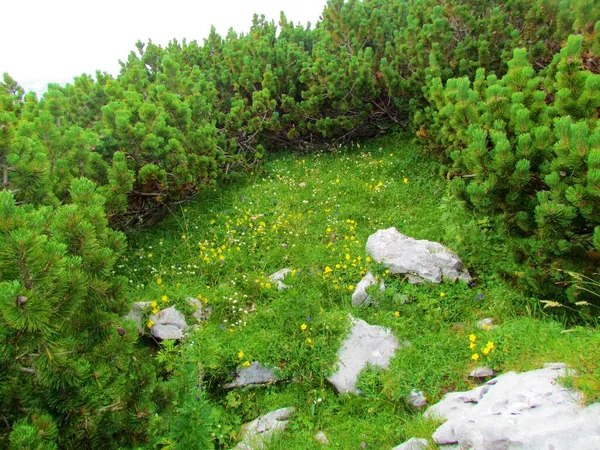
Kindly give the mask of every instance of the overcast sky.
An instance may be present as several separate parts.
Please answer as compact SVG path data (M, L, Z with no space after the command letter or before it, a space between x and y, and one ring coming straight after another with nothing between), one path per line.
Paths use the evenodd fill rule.
M157 44L165 44L173 38L202 41L208 34L212 24L223 37L230 27L239 32L248 31L254 13L263 14L270 20L278 20L280 11L284 11L288 20L305 25L309 20L313 27L326 4L326 0L149 0L19 0L12 3L9 11L4 7L4 16L0 30L0 73L7 72L28 90L42 91L49 82L65 83L71 81L73 77L85 73L93 75L97 69L117 75L119 68L118 60L125 60L129 52L135 49L136 40L146 41L150 38Z

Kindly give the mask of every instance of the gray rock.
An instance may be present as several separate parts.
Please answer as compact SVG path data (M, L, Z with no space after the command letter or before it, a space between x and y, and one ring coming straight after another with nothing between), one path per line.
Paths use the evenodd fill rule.
M458 279L467 282L471 281L470 275L463 267L462 261L446 247L438 243L425 240L417 240L402 234L394 227L378 231L369 237L366 246L366 251L374 260L383 264L389 269L391 274L407 274L409 281L415 285L427 281L434 283L440 283L443 279L451 281Z
M477 322L477 326L479 329L486 330L490 330L497 327L494 324L494 320L491 318L486 318Z
M327 437L324 432L321 431L314 435L314 437L315 441L323 445L328 445L329 443L329 441Z
M434 441L441 445L457 445L461 448L489 450L504 450L509 448L566 450L575 449L590 450L600 448L600 404L596 403L585 407L580 406L582 395L557 383L557 378L564 376L567 370L563 364L552 364L542 369L522 373L508 372L471 391L446 394L443 400L429 408L425 413L425 417L440 417L448 420L433 433Z
M396 350L401 347L397 339L389 329L379 326L370 325L363 320L357 320L350 316L352 327L350 334L344 340L338 352L338 370L327 379L332 383L339 393L349 393L360 394L356 387L357 378L361 371L369 364L387 369L390 360L394 355Z
M412 438L407 441L393 448L392 450L426 450L428 447L428 443L427 439L419 438Z
M469 377L474 378L480 378L478 379L492 377L495 375L495 371L491 368L490 368L486 366L482 367L478 367L473 370L469 373Z
M238 443L234 450L263 450L271 439L275 433L283 431L288 423L288 419L296 410L292 407L278 409L268 413L242 426L242 441Z
M195 308L195 312L193 314L197 321L199 322L207 320L212 312L212 310L210 307L206 307L201 301L193 297L189 297L185 300L187 300L190 305Z
M145 310L151 306L151 302L133 302L132 308L126 316L124 316L125 319L134 321L139 334L141 335L144 334L145 328L144 330L144 325L142 322Z
M278 381L281 379L276 376L273 369L262 366L257 362L253 362L249 367L240 369L237 374L233 382L224 385L224 389L231 389L239 387L261 385Z
M150 330L151 334L156 338L162 340L177 340L183 338L184 333L187 329L187 324L184 315L175 309L175 305L157 312L157 314L152 314L148 319L154 322L154 323Z
M276 283L279 290L282 290L288 288L289 286L283 283L284 278L290 273L292 272L292 269L286 268L284 268L270 275L269 277L272 281Z
M420 409L427 405L427 400L422 391L418 391L414 389L405 397L405 401L408 405L418 409Z
M371 272L367 272L367 273L362 279L356 286L355 290L352 296L352 305L354 306L367 305L371 303L369 295L366 291L369 287L377 284L377 281ZM383 281L378 284L380 284L380 290L384 291L386 287Z

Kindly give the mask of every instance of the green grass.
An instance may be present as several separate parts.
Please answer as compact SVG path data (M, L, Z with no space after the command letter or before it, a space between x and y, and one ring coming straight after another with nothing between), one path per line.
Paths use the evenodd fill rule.
M600 335L592 328L578 328L565 333L562 325L542 311L538 300L526 297L494 274L495 261L506 261L502 243L487 227L485 218L474 217L446 199L447 185L436 164L401 136L391 136L335 152L300 156L284 152L267 161L262 170L245 181L206 193L194 203L179 209L157 227L130 235L130 253L120 268L130 280L128 293L133 301L153 300L162 305L175 304L187 312L185 297L201 297L212 309L212 316L191 335L184 347L190 359L203 365L207 394L220 412L219 427L215 432L220 448L233 447L241 424L278 407L293 406L298 409L284 435L272 443L271 448L321 448L312 438L317 431L325 430L332 448L389 448L413 436L429 438L437 425L405 405L403 398L413 389L422 390L432 404L449 391L473 388L473 382L466 376L476 363L470 358L476 350L484 362L501 371L537 369L546 361L565 361L581 374L565 381L583 390L590 402L599 398ZM472 286L463 283L411 286L368 259L364 249L368 236L379 229L393 226L411 237L443 242L456 249L476 278ZM412 346L400 350L392 361L390 371L366 370L359 381L364 396L337 395L325 379L334 369L337 349L349 327L348 314L392 329L400 341L410 341ZM256 361L276 367L283 378L295 380L261 388L226 393L220 388L245 361ZM373 293L377 306L356 309L351 306L351 291L367 269L386 281L387 291ZM279 292L266 276L286 266L295 270L286 280L290 288ZM165 373L177 370L177 348L162 353ZM476 328L476 320L492 316L500 326L487 332ZM486 357L481 350L491 340L495 349ZM469 349L470 334L477 335L475 350Z

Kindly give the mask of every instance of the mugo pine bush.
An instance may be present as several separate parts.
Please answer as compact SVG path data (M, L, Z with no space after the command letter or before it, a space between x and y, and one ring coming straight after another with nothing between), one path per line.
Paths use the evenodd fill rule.
M524 278L539 294L562 279L564 270L594 271L600 248L600 130L598 123L600 103L600 74L585 69L582 36L570 36L566 44L554 58L544 76L536 73L529 60L526 49L517 49L502 79L479 68L473 83L467 78L449 79L444 87L439 77L431 78L428 94L433 109L429 145L440 150L452 161L452 189L480 214L498 217L505 231L512 236L516 252L526 261L529 268Z
M98 71L94 79L84 74L65 87L51 84L39 102L34 93L26 94L10 76L2 84L3 138L9 141L4 183L20 186L16 196L43 203L67 198L71 179L84 176L96 182L107 198L107 213L112 223L126 225L148 219L169 205L180 202L226 178L254 169L268 151L275 151L283 146L301 150L319 145L336 147L352 139L380 134L396 124L419 129L427 136L429 99L424 90L433 72L443 82L453 77L474 77L478 68L503 77L514 47L526 47L528 61L536 72L548 67L570 33L576 32L585 37L582 46L582 63L590 70L598 66L594 24L600 17L598 1L513 0L506 2L385 0L357 1L331 0L314 29L293 24L282 14L278 25L256 15L248 34L231 31L223 38L213 29L203 43L171 41L166 47L139 42L122 65L118 78Z
M10 191L0 191L0 419L0 445L16 449L33 448L109 448L143 442L147 432L147 423L155 408L151 398L155 376L153 366L135 352L137 329L119 318L130 308L122 295L123 279L113 276L113 266L125 249L124 235L109 228L104 211L104 199L91 181L81 178L72 181L69 193L73 203L57 207L47 206L36 208L29 204L18 207Z

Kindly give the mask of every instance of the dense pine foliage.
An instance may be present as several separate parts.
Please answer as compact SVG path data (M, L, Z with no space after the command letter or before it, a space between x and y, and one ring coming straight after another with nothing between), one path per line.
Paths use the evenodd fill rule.
M564 271L573 270L591 275L597 270L600 248L600 1L591 0L436 1L432 0L331 0L314 29L290 23L283 14L278 25L256 16L248 33L219 36L213 29L204 42L171 42L166 47L138 42L116 78L101 72L79 76L66 86L51 85L40 99L24 90L6 73L0 87L0 344L0 446L9 442L15 448L77 448L142 444L148 436L148 420L156 406L150 399L156 376L135 350L136 332L118 319L128 310L112 268L125 249L124 235L110 229L147 221L207 188L255 170L267 152L290 147L302 152L318 147L336 148L350 140L375 136L398 126L412 131L423 145L442 160L454 194L512 238L515 254L527 269L516 277L540 295L564 296Z

